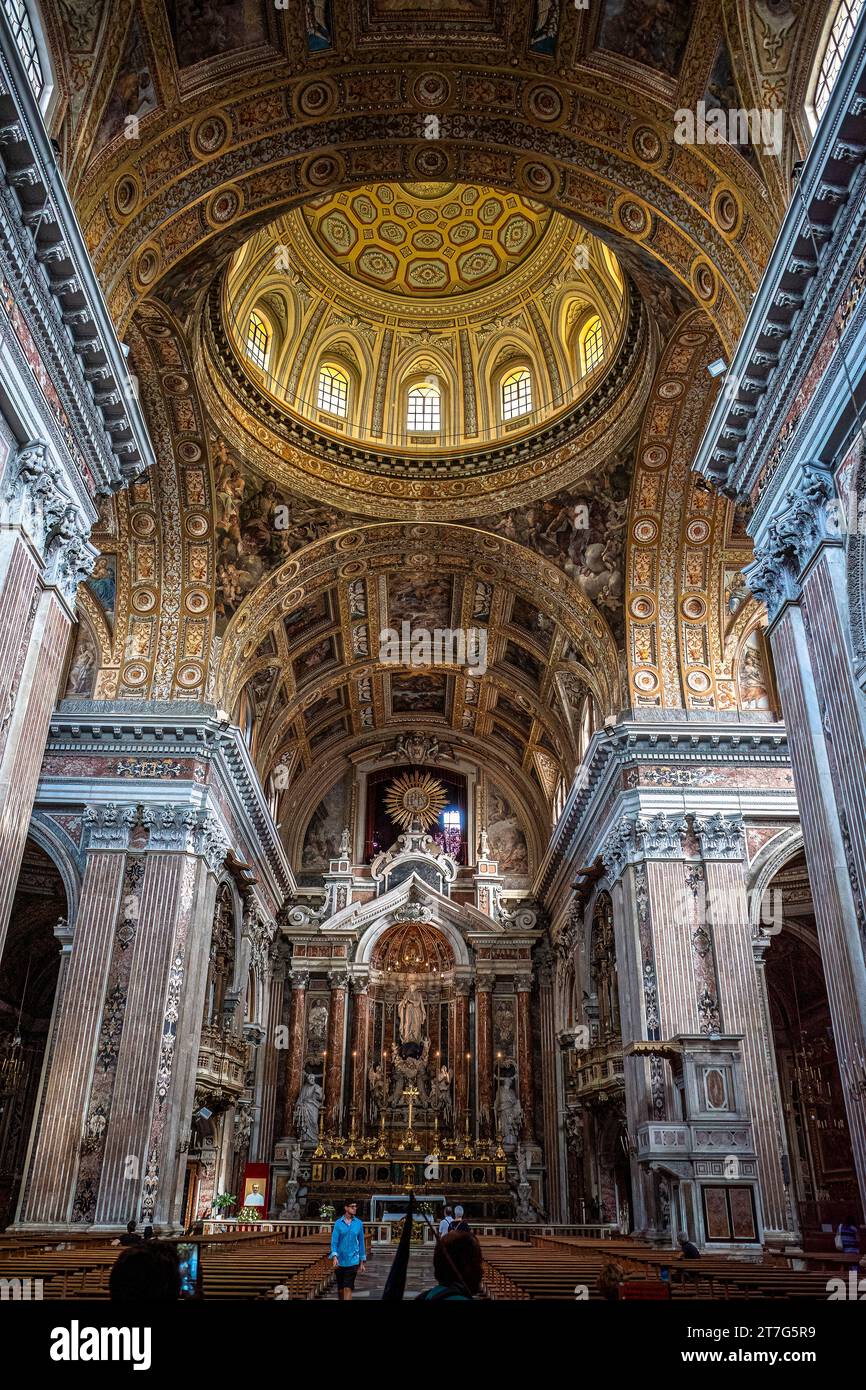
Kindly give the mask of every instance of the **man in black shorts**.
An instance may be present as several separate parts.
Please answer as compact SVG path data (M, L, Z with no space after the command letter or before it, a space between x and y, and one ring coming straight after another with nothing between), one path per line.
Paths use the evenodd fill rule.
M335 1268L339 1301L350 1301L357 1273L365 1268L366 1258L363 1223L357 1216L357 1202L348 1198L343 1202L343 1215L336 1220L333 1226L330 1256Z

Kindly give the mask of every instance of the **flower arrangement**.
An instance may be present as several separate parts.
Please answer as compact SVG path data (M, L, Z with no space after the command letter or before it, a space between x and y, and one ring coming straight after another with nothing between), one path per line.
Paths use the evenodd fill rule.
M332 1222L335 1218L335 1207L329 1203L324 1203L320 1208L319 1215L322 1222Z
M264 1216L261 1208L253 1207L244 1207L239 1210L237 1217L238 1222L260 1222Z
M212 1204L214 1209L222 1214L227 1215L231 1209L236 1205L237 1199L236 1195L225 1192L222 1192L215 1197Z

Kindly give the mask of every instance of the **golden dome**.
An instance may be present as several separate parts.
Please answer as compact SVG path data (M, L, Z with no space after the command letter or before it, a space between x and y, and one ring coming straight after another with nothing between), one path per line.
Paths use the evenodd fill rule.
M309 231L319 247L339 270L379 290L395 295L448 297L470 293L508 275L525 262L539 244L554 215L543 205L489 188L450 183L416 182L392 185L384 184L317 198L301 210Z
M600 383L617 360L626 331L629 305L623 277L610 250L574 221L535 202L485 186L432 182L374 184L318 197L261 230L235 254L224 283L221 314L234 357L227 374L238 390L237 365L267 402L225 403L233 416L241 409L270 429L275 401L288 417L349 444L417 457L496 450L568 416Z

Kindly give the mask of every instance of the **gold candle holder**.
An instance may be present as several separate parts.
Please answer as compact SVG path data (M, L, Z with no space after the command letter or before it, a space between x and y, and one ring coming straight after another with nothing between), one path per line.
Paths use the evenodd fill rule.
M385 1143L385 1114L383 1109L380 1113L380 1117L378 1141L375 1157L383 1159L389 1157L389 1153Z

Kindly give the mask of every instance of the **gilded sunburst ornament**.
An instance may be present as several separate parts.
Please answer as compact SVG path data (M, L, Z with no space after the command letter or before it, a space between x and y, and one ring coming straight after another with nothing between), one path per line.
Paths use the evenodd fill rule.
M385 807L391 820L406 830L415 823L426 829L436 821L449 800L441 781L427 773L417 770L411 774L405 773L390 784L385 797Z

